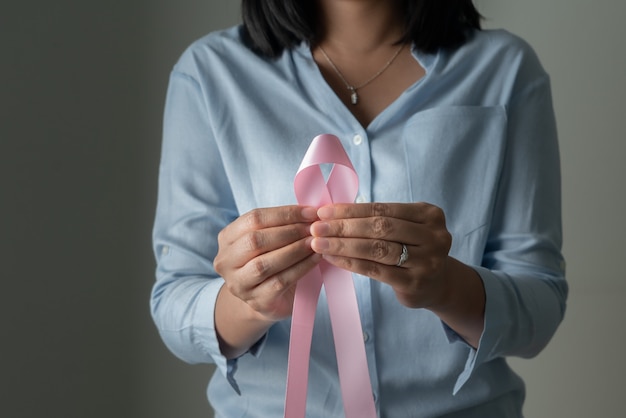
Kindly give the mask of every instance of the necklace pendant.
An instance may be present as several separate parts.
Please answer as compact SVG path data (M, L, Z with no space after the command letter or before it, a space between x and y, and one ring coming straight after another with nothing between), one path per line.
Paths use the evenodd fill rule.
M356 105L358 102L358 95L355 88L350 88L351 92L351 101L352 105Z
M342 80L346 87L350 92L350 100L352 105L357 105L359 100L358 95L356 90L360 88L364 87L368 85L383 73L394 61L403 49L405 45L404 42L396 51L389 61L376 73L366 81L356 86L353 86L349 84L341 72L327 54L321 45L318 46L321 52L326 59L328 63L332 68L340 79Z

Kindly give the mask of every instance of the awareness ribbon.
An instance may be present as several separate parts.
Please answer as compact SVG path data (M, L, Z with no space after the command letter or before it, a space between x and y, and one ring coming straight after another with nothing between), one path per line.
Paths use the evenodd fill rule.
M291 327L285 408L285 418L305 418L310 352L315 313L322 283L326 293L335 345L339 377L346 418L377 418L371 386L356 295L351 273L323 261L299 281L296 287ZM332 135L325 134L315 137L304 157L294 181L294 186L297 200L300 205L319 207L333 203L353 203L358 190L358 177L347 155L338 138ZM323 177L320 164L334 164L327 180Z

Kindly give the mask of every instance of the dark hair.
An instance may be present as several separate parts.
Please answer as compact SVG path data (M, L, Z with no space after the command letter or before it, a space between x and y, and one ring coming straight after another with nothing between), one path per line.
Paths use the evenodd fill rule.
M278 57L285 49L289 49L304 41L314 44L316 35L317 13L315 0L242 0L242 35L245 43L256 52L267 57ZM413 42L418 50L429 53L435 52L441 48L454 48L464 43L470 29L480 29L480 15L474 6L472 0L398 0L406 15L404 36L398 42Z

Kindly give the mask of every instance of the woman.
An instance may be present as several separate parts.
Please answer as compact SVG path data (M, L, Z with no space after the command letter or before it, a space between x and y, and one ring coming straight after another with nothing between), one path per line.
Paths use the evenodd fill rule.
M525 385L506 363L505 356L533 357L547 344L564 315L567 291L561 248L559 157L548 77L528 44L503 31L480 31L479 15L470 1L289 0L243 1L244 25L199 39L184 53L172 72L166 105L159 196L154 235L158 267L152 298L152 314L166 344L177 356L190 363L215 363L218 368L207 391L218 417L277 417L283 414L290 318L296 282L322 260L353 272L376 411L383 417L521 417ZM296 205L292 179L313 136L330 132L341 139L360 179L358 203L313 208ZM315 319L307 408L309 417L342 417L343 411L326 303L323 295Z

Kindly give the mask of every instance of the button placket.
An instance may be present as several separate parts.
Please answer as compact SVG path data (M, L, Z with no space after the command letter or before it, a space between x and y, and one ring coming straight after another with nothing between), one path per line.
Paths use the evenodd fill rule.
M369 157L369 155L367 147L363 148L367 137L366 133L356 130L351 139L353 146L359 148L358 154L361 161L365 162ZM355 198L355 203L366 203L368 200L367 193L360 192L356 199ZM364 174L363 170L356 170L361 173ZM368 165L360 165L359 169L360 168ZM366 177L369 179L369 176Z

